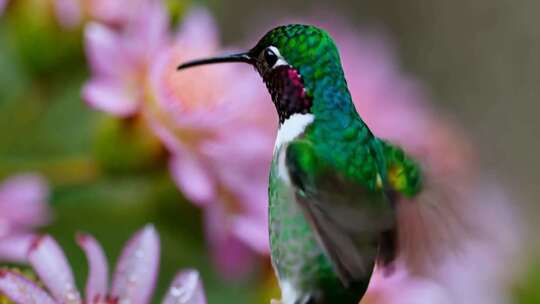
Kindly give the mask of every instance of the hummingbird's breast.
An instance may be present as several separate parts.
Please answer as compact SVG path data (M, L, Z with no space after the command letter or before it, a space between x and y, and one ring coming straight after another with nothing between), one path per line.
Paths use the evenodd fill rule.
M285 153L284 145L275 152L271 167L269 189L269 229L272 264L277 275L282 292L282 304L313 303L318 304L329 303L358 304L358 293L347 289L343 286L333 268L331 263L320 244L315 233L296 200L296 195L283 164Z
M336 281L338 280L333 271L330 263L327 259L304 215L297 204L294 191L284 173L280 172L279 157L279 151L273 160L270 177L269 198L269 222L272 263L277 274L282 291L282 304L292 304L313 293L319 292L321 278L334 276Z

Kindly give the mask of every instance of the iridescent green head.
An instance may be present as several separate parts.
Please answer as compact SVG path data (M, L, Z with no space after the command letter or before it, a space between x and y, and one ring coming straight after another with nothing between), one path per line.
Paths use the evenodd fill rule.
M327 32L314 26L297 24L276 27L263 36L259 42L248 52L187 62L179 66L178 70L198 65L225 62L244 62L253 65L262 77L272 97L280 118L280 122L297 113L311 113L314 105L314 97L321 95L331 86L336 86L348 93L342 70L338 51L333 41Z
M263 78L265 74L270 69L282 65L289 65L298 70L304 78L310 76L318 71L322 74L327 65L340 65L340 59L336 46L327 32L314 26L295 24L275 28L268 32L248 53L251 57L256 58L257 68Z

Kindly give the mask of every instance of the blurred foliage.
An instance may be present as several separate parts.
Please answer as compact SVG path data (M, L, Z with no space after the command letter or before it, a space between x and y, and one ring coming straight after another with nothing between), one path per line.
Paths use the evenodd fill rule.
M540 303L540 257L536 257L535 259L531 260L528 268L525 273L525 274L515 289L516 303L525 304L533 304Z
M83 67L81 64L83 57L81 50L82 41L80 37L79 29L71 31L61 30L60 26L52 19L52 13L51 8L47 1L37 1L17 1L13 3L6 25L12 30L9 36L9 43L17 47L17 52L21 63L24 68L35 77L49 79L49 82L54 81L51 76L65 77L71 72L81 71Z
M139 172L151 170L156 167L162 166L166 158L164 157L166 153L158 140L143 122L137 118L133 118L127 121L120 120L112 118L104 118L100 123L95 136L94 153L99 166L104 170L110 173L124 173L133 174L133 172ZM123 149L117 149L120 145Z

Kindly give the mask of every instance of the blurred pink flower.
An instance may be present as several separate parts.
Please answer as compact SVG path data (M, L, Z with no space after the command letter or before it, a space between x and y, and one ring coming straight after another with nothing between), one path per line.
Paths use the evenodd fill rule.
M195 9L188 13L180 27L176 37L169 47L161 52L152 66L150 84L153 100L147 115L153 128L173 155L170 164L173 177L179 187L187 197L205 210L207 237L221 267L241 274L241 265L247 266L246 259L249 255L246 246L259 253L268 254L267 209L267 183L276 123L270 99L258 77L249 66L237 65L222 65L203 67L181 72L175 70L180 62L199 57L209 56L224 52L219 47L217 29L211 16L203 9Z
M38 303L42 304L57 303L123 303L142 304L149 303L156 283L158 272L160 247L158 234L152 225L147 225L133 236L126 244L118 260L110 289L108 282L108 269L107 260L99 243L91 235L78 235L77 241L87 257L89 268L84 300L76 288L72 270L62 250L54 239L47 235L34 239L32 246L28 252L28 258L41 283L45 286L46 290L19 274L8 270L0 270L0 292L16 303ZM162 303L168 304L177 303L204 304L206 302L199 276L196 271L189 270L178 274L171 285Z
M116 29L100 23L92 22L85 27L85 36L86 52L92 73L92 77L83 88L83 97L90 106L117 116L126 117L135 114L140 108L144 98L145 83L150 62L160 49L164 47L168 37L168 17L165 10L160 1L152 1L148 0L138 6L137 14L133 14L125 27L120 29Z
M0 16L2 15L7 4L7 0L0 0Z
M61 26L67 29L71 29L79 27L85 20L92 20L105 23L109 25L121 28L129 23L136 12L152 1L156 2L162 0L53 0L55 14Z
M368 291L360 303L361 304L431 304L435 303L440 304L458 303L450 301L448 296L444 288L433 281L413 276L407 272L406 268L401 265L396 267L396 269L391 276L385 276L382 271L376 271L371 279ZM458 302L461 303L468 303L466 302Z
M111 25L120 26L128 24L140 8L145 6L148 0L86 0L87 13L91 19ZM150 0L153 1L162 1L160 0Z
M217 31L212 19L206 11L199 9L188 12L176 35L172 37L168 29L168 21L165 9L160 1L146 1L146 6L133 15L127 26L119 30L97 23L90 23L85 30L86 49L92 72L92 78L83 88L83 97L92 107L120 117L138 115L146 120L171 153L170 168L174 179L186 197L205 209L206 235L218 266L228 273L241 273L248 268L253 257L253 251L268 254L268 245L266 211L268 169L271 155L275 122L268 113L274 113L262 84L249 67L234 65L203 68L181 73L176 72L176 65L181 61L199 56L220 53Z
M26 254L33 236L32 230L48 222L49 212L46 202L48 194L48 188L46 182L39 176L30 174L13 176L9 178L0 185L0 260L11 262L24 262L26 259Z
M82 0L53 0L54 8L56 16L60 25L67 29L75 28L81 24L83 16Z

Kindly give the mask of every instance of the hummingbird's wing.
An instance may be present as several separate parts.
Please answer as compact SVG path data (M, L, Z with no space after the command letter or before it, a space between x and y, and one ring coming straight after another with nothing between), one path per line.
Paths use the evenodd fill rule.
M295 189L298 203L311 224L342 282L346 286L369 277L373 270L379 248L379 242L384 234L393 231L395 224L395 212L382 191L372 191L352 180L346 178L335 169L323 162L309 141L300 139L291 142L286 148L283 162L285 166L292 185Z
M421 162L415 160L405 153L400 147L381 140L382 148L385 158L387 170L387 180L396 195L395 203L397 224L396 240L395 244L400 259L404 261L411 273L422 275L432 273L449 258L459 260L469 242L479 242L487 234L477 225L476 216L486 212L475 208L479 208L470 195L471 191L477 193L466 170L453 171L445 170L444 174L434 171L425 160Z

